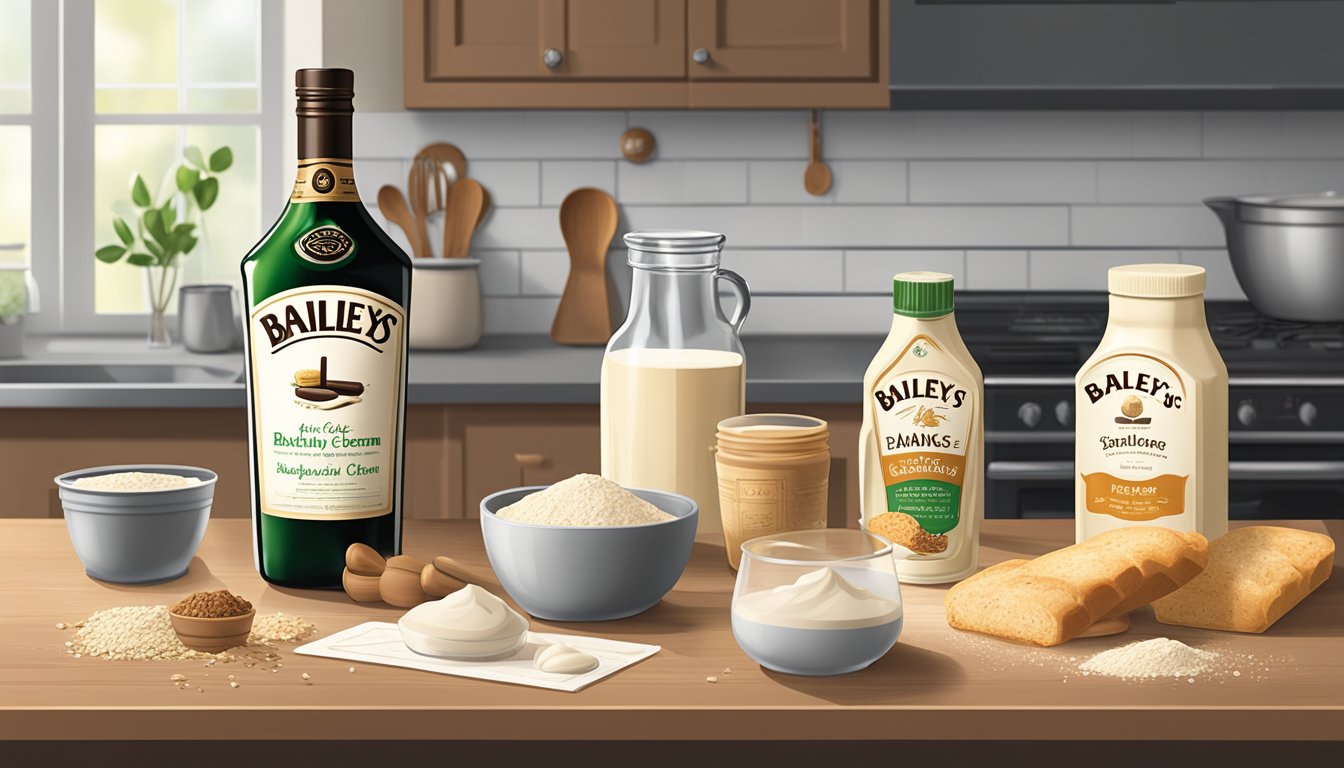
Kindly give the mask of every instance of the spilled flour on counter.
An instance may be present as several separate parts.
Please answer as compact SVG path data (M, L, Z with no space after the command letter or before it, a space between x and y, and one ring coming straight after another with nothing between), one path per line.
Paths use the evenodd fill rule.
M1193 677L1212 669L1219 660L1219 653L1190 647L1179 641L1163 637L1132 643L1098 653L1079 665L1079 670L1085 675L1096 675L1125 678Z

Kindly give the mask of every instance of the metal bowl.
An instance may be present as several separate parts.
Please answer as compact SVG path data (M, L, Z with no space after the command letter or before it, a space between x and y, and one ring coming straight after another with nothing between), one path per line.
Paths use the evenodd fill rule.
M210 470L197 467L170 465L116 465L77 470L55 477L70 539L89 576L99 580L118 583L139 584L167 581L184 576L206 530L217 476ZM73 482L80 478L132 471L169 474L200 478L201 484L182 488L146 491L109 491L75 487Z
M494 513L528 495L545 489L546 485L511 489L487 496L480 505L482 531L489 560L504 589L530 614L541 619L560 621L607 621L636 615L656 605L678 581L690 557L698 520L698 504L681 494L652 490L629 489L632 493L675 517L671 520L641 525L608 527L544 526L501 519Z
M1217 214L1224 227L1231 264L1241 288L1259 311L1274 318L1305 322L1344 322L1344 198L1331 191L1320 194L1275 196L1259 195L1205 198L1204 203Z

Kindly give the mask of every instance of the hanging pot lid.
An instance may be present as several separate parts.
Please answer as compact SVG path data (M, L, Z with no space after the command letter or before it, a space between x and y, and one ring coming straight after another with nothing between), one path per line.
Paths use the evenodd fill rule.
M1229 199L1236 204L1238 219L1242 221L1275 224L1344 225L1344 196L1334 191L1327 192L1274 195L1261 194L1245 195Z

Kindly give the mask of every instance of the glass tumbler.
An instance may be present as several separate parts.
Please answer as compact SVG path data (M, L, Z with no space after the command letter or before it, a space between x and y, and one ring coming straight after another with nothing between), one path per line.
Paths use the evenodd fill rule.
M882 537L858 529L821 529L774 534L744 542L732 603L732 629L737 643L749 656L768 669L789 674L812 676L840 675L864 669L887 653L895 645L903 626L903 608L892 543Z

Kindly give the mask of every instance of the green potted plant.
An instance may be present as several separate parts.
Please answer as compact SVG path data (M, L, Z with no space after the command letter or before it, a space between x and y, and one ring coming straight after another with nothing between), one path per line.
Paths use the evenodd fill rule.
M113 217L113 226L118 242L98 248L95 255L98 260L110 264L125 259L126 263L144 269L151 312L149 344L152 348L171 345L166 319L166 311L176 286L179 270L179 260L192 252L203 239L208 239L204 215L217 201L220 189L218 176L232 166L233 158L230 147L222 146L206 157L198 147L188 146L184 152L184 161L171 169L160 186L159 194L153 195L140 173L133 176L130 186L130 201L136 212L129 220L118 215Z

